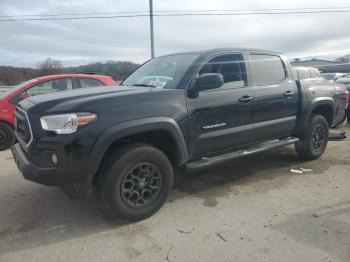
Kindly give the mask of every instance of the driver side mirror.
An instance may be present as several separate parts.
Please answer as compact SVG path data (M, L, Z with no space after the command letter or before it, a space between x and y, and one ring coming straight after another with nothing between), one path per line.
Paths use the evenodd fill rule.
M216 73L204 73L195 79L193 84L188 90L188 97L193 98L197 97L199 92L201 91L215 89L220 87L224 84L224 80L222 74Z
M191 89L197 93L201 91L215 89L220 87L224 84L224 80L222 74L216 73L204 73L195 79L195 81Z

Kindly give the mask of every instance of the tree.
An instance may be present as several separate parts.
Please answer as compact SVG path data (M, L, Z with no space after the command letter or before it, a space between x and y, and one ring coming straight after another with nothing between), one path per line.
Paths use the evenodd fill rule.
M123 80L131 74L139 65L132 62L126 61L113 61L109 60L111 61L106 61L105 66L106 64L107 74L110 75L113 79L118 80Z
M10 86L15 85L22 81L24 81L25 77L24 77L23 73L20 68L16 68L8 66L3 66L1 67L0 68L0 84L2 85L6 85Z
M72 67L66 68L65 67L64 72L79 73L98 74L102 74L110 76L115 80L120 80L124 79L132 73L139 65L132 62L126 61L115 61L109 60L104 63L98 62L80 66L76 67Z
M349 55L345 55L347 56L343 56L336 58L335 62L336 61L337 63L341 63L343 64L348 63L350 62Z
M53 74L74 73L104 74L111 76L115 80L120 80L124 79L134 71L139 65L135 63L127 61L115 61L109 60L104 63L98 62L90 64L73 67L68 67L64 68L61 61L48 58L42 62L38 63L36 68L13 67L9 66L0 66L0 85L15 85L27 80L35 78L41 76Z
M40 62L38 63L39 73L41 76L55 74L62 73L63 71L63 64L60 60L56 60L51 58L48 58L42 62Z

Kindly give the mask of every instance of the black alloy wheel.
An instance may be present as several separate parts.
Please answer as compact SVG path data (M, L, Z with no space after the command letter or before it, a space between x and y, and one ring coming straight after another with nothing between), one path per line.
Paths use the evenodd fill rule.
M124 176L121 186L121 192L123 200L125 204L133 208L138 208L143 207L150 204L155 200L159 193L161 188L162 182L162 178L159 169L152 163L145 162L134 165Z
M314 131L312 135L312 145L315 150L319 150L323 148L325 143L326 143L325 131L323 127L324 126L317 126Z

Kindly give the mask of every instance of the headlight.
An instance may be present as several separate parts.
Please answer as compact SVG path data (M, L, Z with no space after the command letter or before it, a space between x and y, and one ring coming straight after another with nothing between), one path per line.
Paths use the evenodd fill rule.
M96 114L88 113L70 113L72 114L67 114L55 115L45 116L40 118L42 128L47 131L52 131L56 133L57 134L71 134L75 132L79 126L82 126L87 125L93 121L97 118Z

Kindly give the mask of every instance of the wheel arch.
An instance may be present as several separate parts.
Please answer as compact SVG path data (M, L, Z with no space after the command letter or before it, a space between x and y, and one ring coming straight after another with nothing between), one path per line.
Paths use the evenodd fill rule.
M98 139L91 154L88 167L88 174L91 180L97 172L104 158L108 155L111 150L114 150L120 146L134 141L137 142L145 142L160 148L169 157L173 164L178 165L183 165L188 159L188 155L186 142L181 130L177 123L174 119L166 117L153 117L155 118L150 118L134 120L115 125L105 130ZM170 148L165 145L160 143L166 141L170 147Z
M315 114L319 114L325 117L328 123L329 127L331 127L335 118L335 103L333 99L329 97L320 97L315 99L307 106L308 108L302 112L301 111L300 118L297 129L297 133L299 133L306 127L307 123L312 115Z

